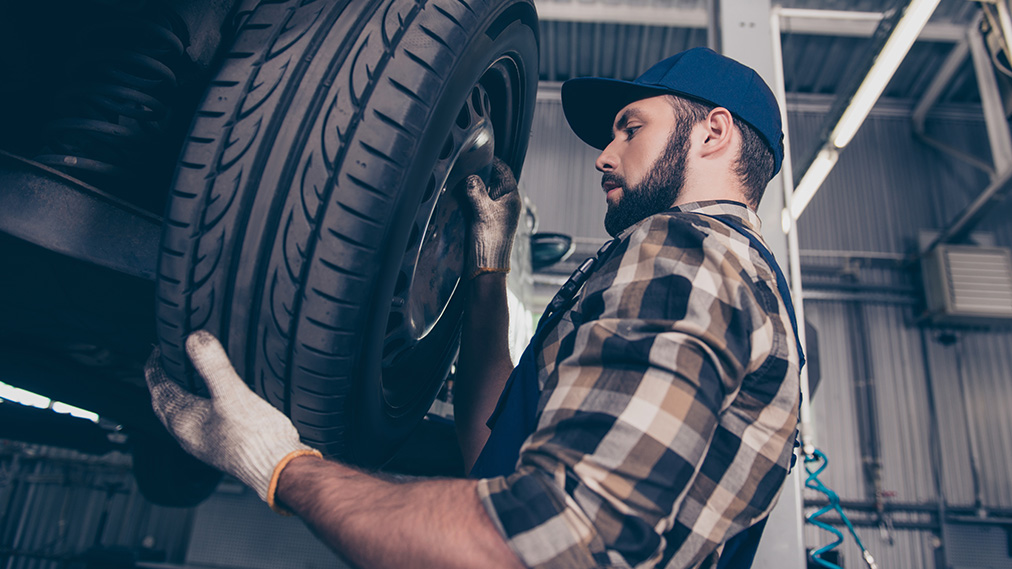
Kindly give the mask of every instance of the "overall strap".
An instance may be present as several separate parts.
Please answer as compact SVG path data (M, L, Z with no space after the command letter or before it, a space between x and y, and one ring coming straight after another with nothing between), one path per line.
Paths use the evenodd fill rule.
M595 256L585 260L561 288L549 304L539 322L533 338L529 343L516 367L508 378L495 409L486 424L492 430L487 441L469 474L473 478L485 478L508 475L514 471L522 444L537 427L537 411L541 393L537 363L538 347L544 334L556 326L562 315L574 304L577 292L615 247L616 241L612 240L604 244Z
M753 247L758 251L774 273L776 278L778 290L787 310L795 337L799 359L799 370L805 365L805 358L798 331L798 325L790 291L787 281L773 254L758 237L753 234L736 218L724 215L712 215L695 213L719 220L747 238ZM749 569L752 565L761 538L767 523L768 517L737 534L725 543L723 551L718 561L717 569ZM792 457L792 467L794 462Z
M761 255L775 275L778 290L786 308L794 333L799 359L799 370L804 366L806 360L800 338L795 310L792 300L791 291L786 278L773 254L763 242L743 225L740 220L731 216L723 215L712 215L693 212L697 214L716 219L729 226L747 238L751 244Z

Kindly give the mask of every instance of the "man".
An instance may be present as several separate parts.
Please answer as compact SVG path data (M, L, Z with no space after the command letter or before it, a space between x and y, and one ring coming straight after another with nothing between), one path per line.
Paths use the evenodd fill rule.
M188 451L241 479L273 506L297 513L333 548L360 567L713 567L721 544L761 524L773 505L790 463L797 417L799 352L787 288L760 236L755 207L783 158L779 109L769 89L752 70L706 49L693 49L664 60L632 82L587 78L570 81L563 87L563 102L570 125L583 140L603 150L597 161L608 206L605 226L616 238L558 295L513 375L505 351L505 318L471 309L466 318L455 407L464 458L481 479L391 482L324 459L301 443L289 420L247 389L210 333L196 333L187 340L188 353L210 388L211 400L194 397L165 379L154 354L147 373L156 411ZM493 181L511 191L493 201L477 178L469 179L468 198L473 210L469 289L471 306L504 306L506 261L517 216L515 181L498 163ZM720 565L737 556L725 550ZM496 345L477 350L490 337Z

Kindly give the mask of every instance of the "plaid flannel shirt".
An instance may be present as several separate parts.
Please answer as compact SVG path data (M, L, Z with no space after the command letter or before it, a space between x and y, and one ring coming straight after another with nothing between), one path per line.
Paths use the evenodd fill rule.
M538 360L541 394L537 430L524 442L515 474L479 481L479 495L491 518L517 555L531 568L642 567L689 568L713 566L719 545L770 513L791 462L799 402L798 355L793 331L772 270L747 238L720 221L694 212L734 216L759 235L760 218L743 204L713 200L684 205L646 219L621 233L617 247L585 284L580 299L544 337Z

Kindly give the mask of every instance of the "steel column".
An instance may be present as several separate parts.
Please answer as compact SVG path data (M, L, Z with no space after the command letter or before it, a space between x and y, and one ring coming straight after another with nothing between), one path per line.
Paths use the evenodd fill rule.
M912 121L922 130L928 112L937 102L954 77L962 67L969 54L969 47L968 42L964 40L956 44L917 104L912 114Z
M720 25L720 4L721 0L707 0L707 13L708 17L707 30L707 47L718 52L722 51L720 34L721 32Z
M751 67L775 90L783 83L777 72L778 66L782 66L782 59L774 47L779 44L779 29L775 30L771 20L771 0L721 0L719 14L722 53ZM771 515L766 534L759 547L753 567L757 569L804 569L806 565L803 532L803 513L799 464L788 480ZM784 174L780 173L770 184L758 212L763 222L763 237L782 265L788 257L788 239L781 222L786 199L783 190ZM781 116L786 116L785 100L780 96ZM803 311L798 313L799 328L804 328ZM789 162L785 162L782 172L790 170ZM794 301L800 306L800 296Z
M968 33L968 41L978 84L995 170L999 176L1012 168L1012 138L990 56L978 25L972 25Z
M917 260L927 255L939 244L961 240L970 233L988 212L985 208L989 203L1012 190L1012 136L989 53L979 28L979 19L968 29L967 40L977 79L994 166L994 174L988 187L980 194L942 230L936 238L913 259Z

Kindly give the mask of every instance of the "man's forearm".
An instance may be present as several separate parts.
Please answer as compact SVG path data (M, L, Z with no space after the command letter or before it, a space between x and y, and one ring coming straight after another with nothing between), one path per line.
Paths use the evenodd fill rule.
M470 469L488 438L490 431L486 424L494 409L505 383L514 368L509 356L508 335L509 316L506 301L506 275L501 273L481 274L469 281L468 304L465 310L460 353L454 391L454 412L458 435L466 467Z
M280 502L303 519L319 537L353 564L364 569L457 568L521 568L521 564L496 529L478 498L475 480L438 479L400 483L383 480L336 463L314 458L296 458L283 470L278 483L277 496Z

